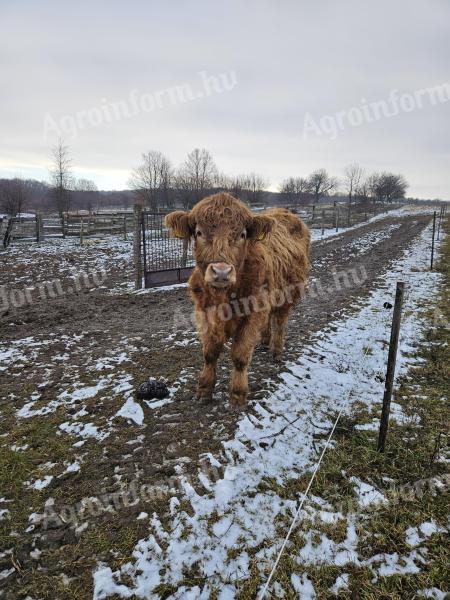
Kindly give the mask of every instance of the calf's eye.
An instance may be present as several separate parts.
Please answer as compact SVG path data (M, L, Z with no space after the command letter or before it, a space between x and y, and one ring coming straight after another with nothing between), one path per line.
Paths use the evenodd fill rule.
M244 231L240 234L240 238L242 239L246 239L246 232Z
M195 234L196 237L201 237L202 234L200 230L197 230Z

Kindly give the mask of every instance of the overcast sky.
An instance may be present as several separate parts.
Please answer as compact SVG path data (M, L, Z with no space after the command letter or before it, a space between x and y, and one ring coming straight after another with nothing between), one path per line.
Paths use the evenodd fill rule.
M291 175L304 176L321 166L340 177L347 164L356 161L368 170L388 170L404 174L410 184L409 195L429 198L440 197L450 199L450 2L446 0L348 0L198 1L194 0L48 1L0 0L0 176L48 177L50 149L61 133L70 147L76 175L94 179L101 189L125 189L130 169L139 163L141 153L154 148L163 151L177 166L194 147L209 148L221 170L230 174L255 171L266 175L274 191L282 179ZM205 75L218 77L219 87L204 85ZM179 100L174 87L188 85L189 89ZM374 108L373 102L385 101L384 107Z

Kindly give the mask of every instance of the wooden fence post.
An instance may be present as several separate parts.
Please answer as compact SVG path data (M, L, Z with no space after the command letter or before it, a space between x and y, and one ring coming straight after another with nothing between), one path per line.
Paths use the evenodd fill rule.
M83 239L83 216L81 216L80 219L80 245L83 245L84 240Z
M12 233L14 225L15 219L11 216L8 220L6 227L5 233L3 239L3 248L6 250L10 244L12 239Z
M36 221L36 241L37 243L41 242L43 237L42 216L40 213L36 213L35 217Z
M322 229L321 233L322 237L324 235L325 219L325 210L322 210Z
M430 270L433 270L434 256L435 235L436 223L436 211L434 211L433 216L433 220L432 237L431 256L431 263Z
M126 221L127 217L125 214L123 221L123 231L124 239L126 242L127 238L127 223Z
M380 424L377 451L384 452L387 433L389 421L390 407L394 381L397 352L401 320L401 316L404 294L405 282L397 282L395 302L391 331L385 385L382 410Z
M142 207L136 204L134 207L134 226L133 249L133 254L135 273L135 289L137 290L142 289L142 271L141 248L142 232L141 228L142 216Z

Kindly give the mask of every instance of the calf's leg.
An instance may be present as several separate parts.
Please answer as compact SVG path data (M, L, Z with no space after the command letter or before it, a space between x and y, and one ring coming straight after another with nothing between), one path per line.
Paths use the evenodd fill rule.
M293 307L292 304L287 303L274 311L271 316L271 333L270 350L275 358L280 358L284 344L284 337L289 317Z
M214 388L216 381L216 372L217 362L223 347L224 341L216 339L211 339L205 338L203 341L203 349L204 365L199 377L197 392L197 397L202 400L210 401L212 398Z
M196 310L195 315L198 333L203 345L203 353L204 363L203 368L199 376L197 391L197 397L202 400L211 401L214 388L216 381L216 370L217 362L225 342L225 334L223 324L218 323L211 319L208 320L205 310Z
M268 325L263 331L261 337L261 342L262 346L267 347L271 346L270 345L270 335L271 337L270 321Z
M245 407L247 402L248 388L248 367L256 344L260 338L262 329L267 325L267 315L261 313L254 316L257 318L250 319L237 333L233 341L231 352L231 357L233 366L230 383L230 404L233 409L239 410Z

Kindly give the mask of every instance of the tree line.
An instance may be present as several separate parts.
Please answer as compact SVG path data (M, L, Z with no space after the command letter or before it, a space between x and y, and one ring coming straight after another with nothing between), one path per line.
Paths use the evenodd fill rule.
M388 202L404 199L409 185L403 175L386 172L377 173L377 172L367 174L359 164L355 163L345 167L344 176L341 180L331 175L324 169L316 170L307 177L290 177L284 180L278 189L290 204L301 204L318 203L322 198L337 194L342 190L346 196L349 204L355 203L376 202Z
M98 193L98 189L94 181L84 178L76 178L72 172L72 161L68 147L61 140L51 149L52 159L52 164L49 174L49 182L38 181L33 179L26 179L18 177L10 179L0 179L0 210L12 217L22 213L27 209L33 207L45 208L57 212L60 216L69 211L75 198L82 199L82 208L93 209Z
M231 176L220 173L210 152L205 149L194 149L177 169L174 169L169 159L161 152L153 150L143 154L141 164L133 170L129 183L139 203L155 211L161 206L172 207L176 204L189 209L199 200L214 190L228 191L250 204L257 204L263 201L269 183L263 176L255 173ZM332 176L324 169L317 170L307 177L290 177L283 181L279 188L279 192L288 204L318 203L322 198L338 194L342 188L348 198L349 203L366 201L389 202L405 198L408 185L403 175L386 172L367 174L357 163L346 167L343 180Z
M55 211L61 216L74 208L95 211L102 205L118 205L126 208L134 202L154 211L179 206L188 209L205 196L218 191L227 191L251 205L263 204L268 194L269 181L262 175L254 172L231 176L220 171L211 153L206 149L194 148L176 168L167 156L157 150L150 150L142 154L140 162L132 171L128 183L129 190L119 192L99 192L93 180L74 177L72 170L73 163L69 147L61 139L51 150L52 163L48 183L18 178L10 179L0 179L0 211L15 216L21 213L30 205ZM291 205L315 204L330 196L338 197L342 190L349 203L376 202L391 202L405 197L408 185L403 175L386 172L367 174L359 164L352 164L345 168L344 175L341 179L330 174L324 169L317 170L307 176L293 176L286 179L280 184L278 198L270 198L273 202Z
M190 208L201 199L214 191L228 191L250 204L255 204L263 201L265 191L270 183L261 175L254 172L231 177L220 172L209 150L195 148L187 156L183 163L175 169L167 157L159 151L151 150L142 154L140 164L134 168L128 183L134 193L138 203L155 211L162 206L172 207L178 205L186 208Z

